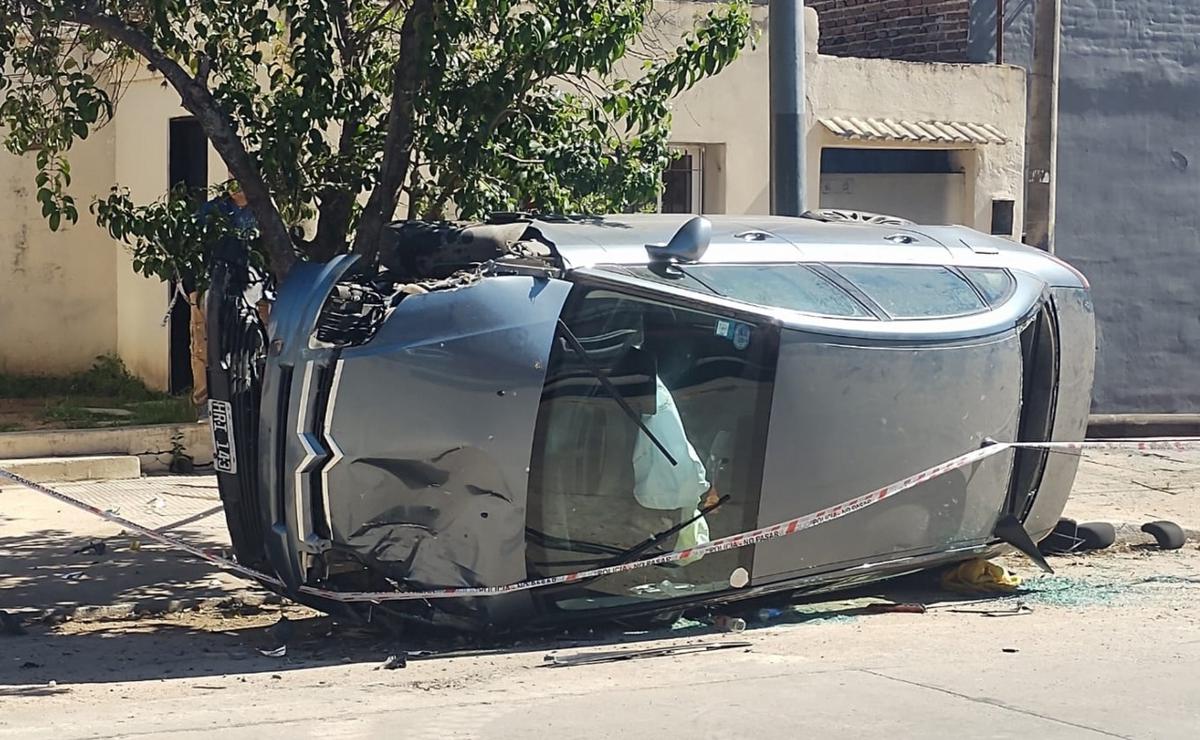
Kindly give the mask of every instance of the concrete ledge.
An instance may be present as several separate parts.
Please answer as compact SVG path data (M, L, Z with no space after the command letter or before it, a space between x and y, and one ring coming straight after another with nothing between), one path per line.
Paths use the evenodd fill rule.
M1089 416L1088 436L1094 438L1163 437L1186 436L1200 436L1200 414L1103 414Z
M164 472L169 468L172 457L173 439L177 437L183 452L191 457L195 465L206 465L212 462L211 436L207 422L77 430L62 430L0 433L0 459L46 458L103 455L131 455L140 459L144 470L151 473Z
M28 458L8 460L0 459L0 468L35 482L63 482L95 480L135 479L141 477L141 466L138 456L86 456L80 457L46 458Z

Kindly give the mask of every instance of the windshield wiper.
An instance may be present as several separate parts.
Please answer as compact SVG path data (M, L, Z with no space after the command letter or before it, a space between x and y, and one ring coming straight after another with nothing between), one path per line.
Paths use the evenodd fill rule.
M618 390L606 376L564 321L560 318L557 323L569 345L575 353L579 355L591 374L595 377L618 404L624 412L638 427L666 458L673 466L677 466L678 462L642 421L640 415L631 407Z
M545 561L531 563L538 566L581 567L604 567L623 564L637 559L648 550L659 545L665 540L718 508L731 498L727 493L716 501L704 507L694 516L667 529L655 534L638 544L623 551L618 551L609 558L598 558L563 561ZM617 550L610 546L591 543L576 542L570 544L578 546L558 548L576 552L588 552L590 548L604 548L608 550ZM648 554L650 558L669 553L661 548Z

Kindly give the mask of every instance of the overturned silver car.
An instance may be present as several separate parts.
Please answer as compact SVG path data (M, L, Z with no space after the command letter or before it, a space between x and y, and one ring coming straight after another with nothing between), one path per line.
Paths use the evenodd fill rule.
M1011 450L929 481L896 498L788 538L503 596L352 606L304 594L304 585L340 592L496 586L649 558L821 509L994 441L1082 439L1090 403L1095 339L1088 284L1077 271L1045 253L960 227L924 227L890 219L851 223L835 214L799 218L648 215L554 219L511 214L477 226L397 222L374 264L352 256L295 267L272 308L268 333L245 300L237 268L218 269L210 296L210 384L221 491L239 561L274 573L298 598L328 610L372 608L403 618L464 628L534 626L578 618L668 611L703 601L733 601L785 590L828 590L975 557L1045 537L1063 510L1078 458L1034 449Z

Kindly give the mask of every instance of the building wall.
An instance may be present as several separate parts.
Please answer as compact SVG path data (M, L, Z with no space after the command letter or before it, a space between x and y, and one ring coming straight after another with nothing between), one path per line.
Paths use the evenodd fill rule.
M81 214L78 225L65 225L56 233L50 231L37 204L33 156L17 157L0 151L0 372L24 374L67 373L87 369L99 355L115 352L117 335L115 307L117 291L113 242L97 227L87 210L91 194L105 191L113 184L113 126L108 126L76 146L72 153L73 188Z
M866 117L985 122L998 126L1009 138L1008 144L980 146L962 150L969 208L962 218L963 223L985 231L990 227L992 199L1011 199L1017 202L1015 217L1018 232L1023 221L1023 173L1025 126L1025 73L1020 68L962 64L927 64L881 59L844 58L817 54L818 38L826 35L825 27L809 7L807 18L808 179L806 196L808 208L819 208L821 148L831 146L898 146L894 144L848 142L838 138L819 124L819 117ZM770 168L769 87L769 39L764 32L755 47L715 78L706 80L677 100L674 107L673 140L683 143L722 144L724 176L724 208L718 212L768 214L770 207L768 172ZM681 28L696 10L693 4L662 4L666 19ZM765 31L768 8L755 7L755 19ZM941 148L947 145L903 144L904 148Z
M164 196L168 189L169 167L169 119L186 114L173 90L148 77L132 83L119 103L116 117L115 164L115 182L130 189L132 198L139 203L154 201ZM160 280L141 277L132 270L132 258L126 249L119 249L116 259L118 294L116 313L118 351L131 371L157 388L164 389L168 386L169 366L169 333L163 322L168 306L169 289Z
M817 11L821 24L820 54L916 61L948 62L963 62L967 59L970 0L809 0L807 5Z
M1114 1L1109 0L1071 0L1062 4L1062 26L1056 252L1086 273L1092 284L1099 326L1099 348L1094 410L1103 413L1140 412L1200 412L1200 289L1200 126L1200 46L1200 2L1177 0ZM1009 2L1004 51L1010 63L1028 65L1031 57L1032 3ZM994 33L985 33L991 0L975 0L971 55L982 60L993 54Z

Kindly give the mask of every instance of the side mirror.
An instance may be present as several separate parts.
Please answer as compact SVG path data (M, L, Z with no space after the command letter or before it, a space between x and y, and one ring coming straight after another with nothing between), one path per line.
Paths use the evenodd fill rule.
M712 224L707 218L696 216L685 223L665 245L646 245L647 252L653 261L672 261L695 262L702 258L711 243Z

